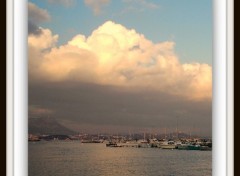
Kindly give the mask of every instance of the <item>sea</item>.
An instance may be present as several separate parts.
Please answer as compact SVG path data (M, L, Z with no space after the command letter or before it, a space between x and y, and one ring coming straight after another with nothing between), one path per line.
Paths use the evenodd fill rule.
M42 141L38 142L29 142L28 149L28 175L31 176L212 176L212 151L176 150L172 150L156 148L113 147L106 147L106 144L100 143L82 143L79 141Z

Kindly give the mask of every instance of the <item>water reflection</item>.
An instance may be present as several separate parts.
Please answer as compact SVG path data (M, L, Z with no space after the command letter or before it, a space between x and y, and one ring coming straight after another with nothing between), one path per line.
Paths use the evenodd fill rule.
M29 175L32 176L104 176L178 176L197 176L202 175L207 176L211 176L211 159L212 151L192 151L166 150L155 148L109 148L102 144L82 144L79 142L39 142L37 143L29 143Z

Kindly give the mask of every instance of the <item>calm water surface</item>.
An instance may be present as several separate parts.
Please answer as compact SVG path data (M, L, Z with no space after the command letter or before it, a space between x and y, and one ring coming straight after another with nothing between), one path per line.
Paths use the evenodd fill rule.
M212 165L212 151L195 151L173 150L167 150L155 148L130 148L126 147L118 148L110 148L105 146L105 144L83 144L78 141L65 142L57 141L48 142L40 141L42 142L29 143L29 176L211 176L212 172L211 163Z

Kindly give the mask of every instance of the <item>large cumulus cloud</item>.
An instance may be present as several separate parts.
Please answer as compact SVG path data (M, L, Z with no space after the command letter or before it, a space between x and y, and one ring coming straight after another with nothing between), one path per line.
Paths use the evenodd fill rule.
M175 42L169 41L154 43L149 40L142 34L137 33L134 29L128 29L121 24L117 24L111 21L107 21L92 32L91 36L85 36L81 34L77 35L66 44L58 47L55 46L58 36L52 34L49 29L42 29L43 32L39 35L32 35L28 37L29 47L29 65L30 79L42 79L56 82L69 81L87 82L102 85L111 85L133 90L144 88L152 90L180 96L196 100L211 99L212 81L212 67L206 64L194 63L181 64L174 50Z

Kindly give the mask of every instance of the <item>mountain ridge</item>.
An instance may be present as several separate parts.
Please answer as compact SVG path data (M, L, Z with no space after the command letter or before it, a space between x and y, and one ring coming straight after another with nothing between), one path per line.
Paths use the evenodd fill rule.
M42 134L57 135L55 134L69 135L76 134L76 132L60 124L55 118L49 117L32 117L28 119L28 133L31 134L37 135Z

